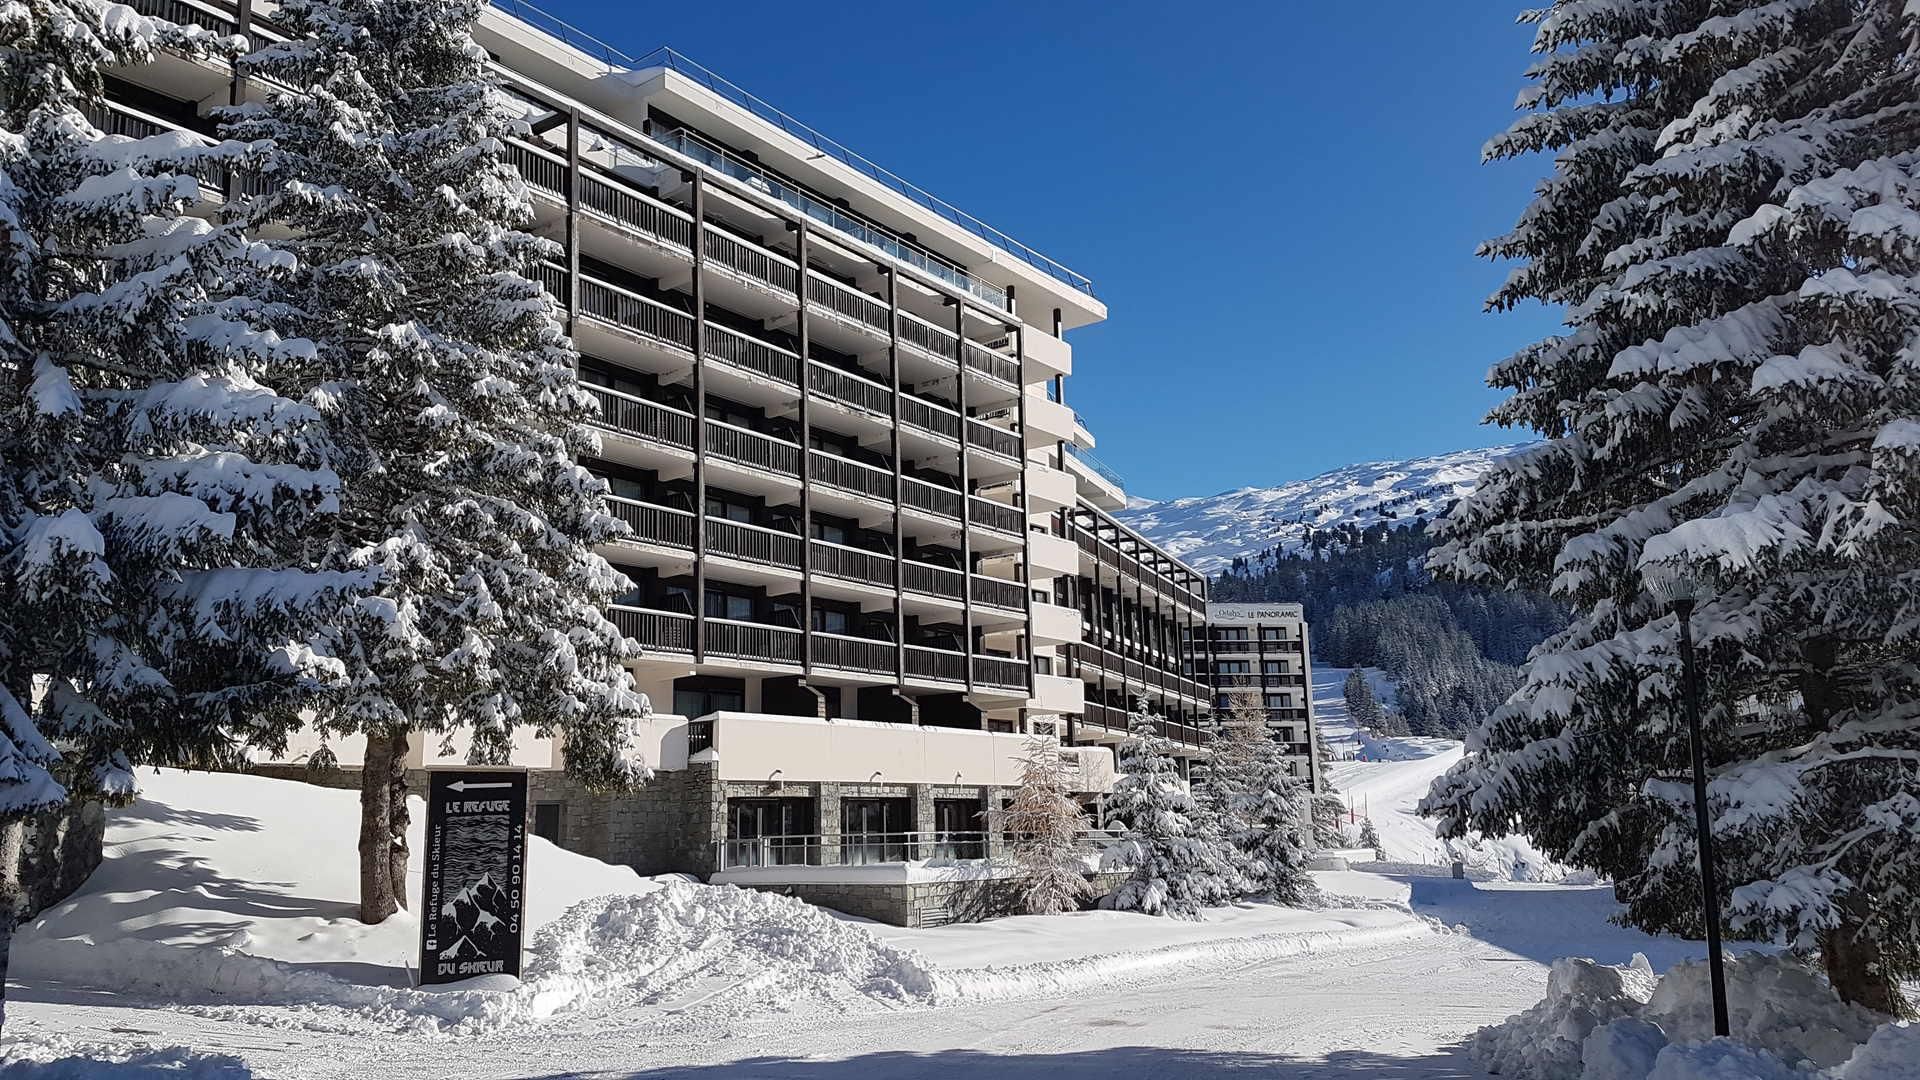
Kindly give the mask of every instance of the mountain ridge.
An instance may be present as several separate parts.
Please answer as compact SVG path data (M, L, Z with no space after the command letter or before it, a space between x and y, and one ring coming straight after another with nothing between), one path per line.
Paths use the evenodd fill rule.
M1329 470L1316 476L1268 487L1248 486L1204 496L1159 500L1134 499L1115 516L1198 570L1211 575L1230 565L1235 558L1248 558L1278 546L1284 553L1302 548L1310 531L1329 529L1348 522L1364 527L1382 522L1402 526L1430 520L1472 490L1493 462L1529 444L1522 443L1399 460L1360 462Z

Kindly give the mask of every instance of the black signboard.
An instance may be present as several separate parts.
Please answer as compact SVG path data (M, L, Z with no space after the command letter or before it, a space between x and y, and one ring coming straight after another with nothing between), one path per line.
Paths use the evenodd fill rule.
M434 769L429 772L421 920L421 984L447 983L486 975L519 975L524 926L527 801L527 772L513 769Z

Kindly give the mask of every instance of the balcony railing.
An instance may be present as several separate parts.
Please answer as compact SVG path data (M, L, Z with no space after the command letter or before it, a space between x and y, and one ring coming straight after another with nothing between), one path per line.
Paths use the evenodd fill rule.
M900 341L936 358L957 364L958 352L957 339L954 334L905 312L900 312L897 327Z
M905 668L908 676L937 681L963 683L967 680L966 657L963 653L908 644L905 648Z
M895 561L892 556L816 539L810 543L810 568L814 573L891 589L894 583Z
M579 305L581 313L690 355L694 346L694 321L691 316L658 301L584 275L579 277Z
M893 474L886 470L818 450L810 450L809 455L810 479L816 483L885 501L891 501L893 497Z
M907 591L946 598L957 601L961 599L964 585L963 575L957 570L921 562L911 559L901 561L901 573L902 587Z
M708 263L723 266L746 278L790 295L797 292L798 270L792 261L748 241L728 235L709 225L704 229L704 249Z
M566 159L558 155L516 140L506 140L505 157L530 187L548 194L563 203L567 200L568 180L568 164Z
M1088 452L1071 443L1066 443L1069 456L1078 460L1090 470L1115 486L1124 489L1125 485L1123 478L1115 471Z
M961 516L962 496L960 492L925 482L912 477L902 477L901 498L902 505L944 517L957 519Z
M774 567L797 570L802 566L802 537L750 524L715 518L706 518L705 525L707 551L713 554Z
M974 683L1001 688L1024 689L1028 684L1028 664L1022 660L982 655L976 655L972 658Z
M967 423L968 444L1007 458L1018 460L1021 450L1020 436L970 417Z
M892 393L890 388L875 381L816 361L810 361L808 365L809 389L816 393L847 406L874 414L880 418L890 418Z
M1024 516L1020 509L973 495L970 500L970 515L972 522L987 528L1020 535L1024 528Z
M961 417L958 413L927 401L911 396L903 395L900 401L900 416L903 424L929 432L946 440L958 442Z
M1021 378L1019 364L1013 359L992 351L971 341L962 343L966 366L971 370L984 374L997 381L1017 388Z
M617 496L607 496L609 511L624 521L633 530L629 540L689 550L693 547L695 515L684 511L650 504Z
M692 248L693 222L690 215L639 192L583 172L580 193L580 207L590 214L610 221L621 229L642 235L690 257Z
M708 655L773 663L797 665L801 663L802 635L798 629L709 617L706 621Z
M618 605L610 605L607 616L625 636L651 651L664 651L690 654L693 650L695 631L694 621L689 615Z
M184 2L180 0L135 0L131 5L134 10L143 15L159 18L183 26L198 26L224 36L235 35L238 31L237 20L231 16L203 5Z
M612 389L588 383L582 385L601 407L598 425L621 434L647 439L690 451L694 448L693 434L695 417L691 414Z
M798 385L799 357L792 352L709 322L705 326L705 348L710 358L789 385Z
M808 300L846 319L859 324L883 337L888 333L888 306L857 290L822 275L816 271L808 270Z
M800 448L796 444L773 438L751 430L709 419L706 423L705 451L713 457L787 476L798 477Z
M972 602L1007 609L1024 610L1026 593L1022 583L974 574L971 579Z
M873 674L891 674L895 671L896 650L893 642L826 633L817 631L811 637L812 661L814 665Z

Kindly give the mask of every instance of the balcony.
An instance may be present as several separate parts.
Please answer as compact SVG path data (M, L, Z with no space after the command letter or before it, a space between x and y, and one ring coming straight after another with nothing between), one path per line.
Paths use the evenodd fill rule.
M1026 593L1024 586L1018 582L974 574L971 578L971 595L973 603L1002 609L1025 612Z
M957 412L937 404L911 395L903 394L900 400L900 417L903 424L930 434L941 441L957 445L961 426L961 417Z
M824 313L868 334L885 340L888 336L888 306L866 294L809 269L807 282L809 306L821 309Z
M862 638L816 631L811 637L812 662L814 666L875 675L891 676L895 672L897 652L894 643L883 640Z
M823 540L815 539L809 543L809 565L812 572L819 575L890 590L894 587L895 561L892 556Z
M1020 437L1012 432L1001 429L974 418L969 418L967 422L967 440L970 447L979 448L1008 459L1017 462L1021 453Z
M580 210L611 225L619 232L639 238L680 257L691 258L693 221L690 215L628 187L602 179L584 170L581 175Z
M797 295L798 269L793 261L750 241L729 234L710 224L703 228L703 249L707 267L720 270L751 286L776 292L790 298Z
M661 302L582 274L578 280L578 311L580 315L618 329L626 334L690 358L694 350L694 319L690 315ZM555 282L547 280L549 291L555 291Z
M693 450L694 415L609 388L588 384L582 385L600 406L600 415L596 422L597 426L624 436L656 442L689 452Z
M799 570L802 566L804 540L800 536L749 524L716 518L707 518L705 522L706 549L709 554L782 569Z
M971 520L974 524L1018 537L1024 534L1025 516L1020 509L977 496L971 496L969 502Z
M608 510L627 524L632 534L624 539L628 542L650 544L678 549L689 550L693 547L695 515L688 512L655 505L617 496L607 496Z
M733 425L709 419L706 423L705 451L709 456L738 465L797 479L800 466L800 449L796 444Z
M745 372L788 385L798 387L799 359L795 353L709 322L705 326L705 348L707 357L713 361L730 365Z
M1025 692L1028 685L1028 665L1026 661L1010 658L981 655L975 655L972 659L974 682L979 685Z
M903 506L957 521L961 517L963 496L959 491L936 485L911 477L902 477L900 502Z
M848 408L869 414L879 420L890 422L892 410L892 391L889 387L871 379L816 361L808 361L808 384L811 392Z
M985 376L993 381L1015 390L1019 388L1021 375L1019 364L1014 360L971 341L962 341L962 351L967 369Z
M901 343L949 368L958 368L958 339L954 333L905 312L900 312L896 326L898 336Z
M905 591L938 597L958 602L962 599L964 583L963 575L957 570L904 558L900 565L902 587Z
M709 658L730 658L765 663L798 666L801 662L803 634L796 629L765 624L710 617L705 620L707 637L706 653Z
M892 502L894 477L891 471L818 450L809 450L809 475L812 482L854 494L886 502Z
M693 651L695 631L694 619L689 615L646 609L616 604L609 607L607 616L623 634L649 652L666 652L691 655Z
M931 681L964 684L967 680L967 658L964 653L908 644L905 648L905 673L908 677Z

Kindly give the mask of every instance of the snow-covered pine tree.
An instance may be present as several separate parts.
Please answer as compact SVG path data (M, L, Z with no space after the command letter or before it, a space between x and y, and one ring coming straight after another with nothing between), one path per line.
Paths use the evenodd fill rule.
M576 455L596 450L591 400L578 386L574 351L556 321L552 300L528 277L555 246L523 231L532 207L500 139L517 122L470 33L481 0L287 0L275 14L288 39L250 54L251 69L274 80L266 102L238 109L225 127L231 137L260 144L260 191L240 214L256 235L271 235L297 268L271 296L285 306L287 329L312 340L340 383L336 432L347 455L340 521L315 556L331 569L377 571L378 585L352 602L340 619L336 652L347 665L351 689L326 700L317 719L322 730L368 737L362 776L362 919L381 922L405 900L405 755L413 733L466 734L474 762L505 761L516 728L564 734L567 770L594 787L618 787L646 776L629 754L629 733L643 706L621 661L632 649L603 612L625 581L593 548L624 531L604 505L605 484L576 463Z
M201 30L177 27L98 0L37 0L0 10L0 422L0 726L10 747L0 749L0 878L5 884L0 927L11 927L28 814L64 812L62 803L130 798L135 764L199 764L232 759L239 745L283 739L304 696L340 673L308 633L346 580L302 571L294 538L333 509L336 483L319 408L279 391L285 371L312 356L307 343L280 339L227 296L230 282L263 273L263 251L237 228L189 216L202 191L194 173L217 177L237 150L181 133L104 137L91 120L104 110L104 69L147 61L158 47L202 54L227 47Z
M1704 678L1712 818L1733 922L1819 952L1843 997L1888 1012L1903 1008L1897 981L1920 972L1920 668L1920 133L1915 7L1904 0L1810 0L1683 5L1616 0L1561 0L1540 11L1526 116L1486 148L1490 159L1553 151L1555 168L1513 231L1483 251L1522 263L1490 303L1500 309L1531 299L1567 305L1568 330L1493 367L1489 382L1513 392L1490 419L1535 430L1548 441L1503 461L1442 524L1432 568L1461 580L1552 592L1573 607L1573 624L1534 650L1520 690L1472 734L1471 752L1422 803L1449 836L1524 830L1548 855L1614 875L1639 926L1696 933L1701 926L1689 785L1670 781L1689 770L1674 616L1644 588L1644 567L1681 563L1717 582L1694 616Z
M1078 839L1090 828L1087 814L1071 796L1057 738L1037 735L1028 738L1023 749L1020 779L1009 806L1001 815L1000 830L1009 836L1009 853L1023 875L1022 905L1028 914L1047 915L1077 910L1092 891L1083 854Z
M1370 817L1363 820L1358 841L1362 847L1373 849L1377 858L1383 861L1386 857L1382 843L1377 829Z
M1305 868L1307 844L1302 819L1302 794L1269 727L1260 692L1247 690L1232 694L1212 742L1206 782L1202 786L1202 800L1218 806L1224 850L1245 895L1270 896L1279 903L1298 905L1312 902L1319 892Z
M1232 870L1220 852L1218 838L1210 832L1205 816L1179 775L1169 744L1143 700L1137 700L1129 718L1130 741L1121 749L1120 776L1106 801L1107 818L1123 823L1126 831L1117 849L1133 869L1132 876L1113 893L1109 901L1114 908L1198 920L1202 908L1222 904L1230 897Z
M1309 808L1312 843L1318 848L1345 848L1349 841L1346 825L1349 812L1341 797L1329 791L1313 796L1309 802Z

